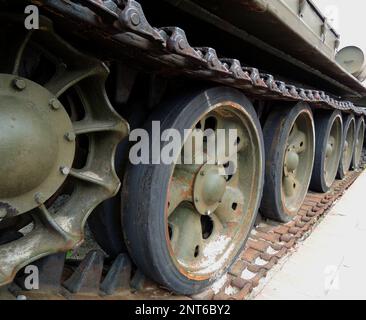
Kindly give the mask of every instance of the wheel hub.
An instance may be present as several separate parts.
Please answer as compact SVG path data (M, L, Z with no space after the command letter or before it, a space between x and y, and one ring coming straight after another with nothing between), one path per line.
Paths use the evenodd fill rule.
M226 180L224 176L220 174L224 167L217 165L211 165L207 164L202 166L196 176L194 186L194 200L195 206L199 213L203 215L209 215L216 210L220 203L223 197L226 190Z
M71 121L67 113L61 104L48 90L29 80L13 78L14 76L2 74L0 78L2 85L0 93L0 107L1 111L0 124L0 147L2 164L0 168L0 201L6 209L5 216L14 216L28 211L36 207L40 201L45 202L61 186L67 176L60 171L60 167L71 167L75 151L75 138Z
M291 151L289 152L288 152L285 163L288 171L292 172L296 170L299 164L299 156L295 151Z

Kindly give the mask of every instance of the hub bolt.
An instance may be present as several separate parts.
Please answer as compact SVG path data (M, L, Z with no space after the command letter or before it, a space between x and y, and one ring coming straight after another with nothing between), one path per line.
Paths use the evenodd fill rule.
M55 98L51 99L49 103L53 110L57 110L61 107L61 103L56 99Z
M24 90L26 87L26 82L24 80L20 79L15 79L13 83L16 89L18 89L20 91Z
M65 134L65 139L70 142L74 142L76 138L76 137L75 133L71 132L69 132Z
M67 167L64 166L60 167L60 172L64 175L68 175L70 173L70 169Z
M44 197L42 193L39 192L35 194L34 199L36 203L40 205L44 203Z

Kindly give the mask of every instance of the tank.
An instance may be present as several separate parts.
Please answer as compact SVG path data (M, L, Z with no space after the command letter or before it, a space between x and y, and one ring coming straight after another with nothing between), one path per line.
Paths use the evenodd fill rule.
M314 3L308 0L199 0L195 1L155 0L10 1L1 0L0 40L2 44L0 64L0 147L2 160L0 166L0 286L23 281L18 272L27 265L41 263L56 271L55 262L80 246L85 241L85 232L115 263L96 294L115 292L115 282L129 283L129 275L115 279L115 274L134 271L135 277L144 276L171 292L192 297L208 290L236 266L246 264L249 235L268 232L259 226L257 221L275 221L287 225L304 223L303 206L328 196L339 185L345 186L361 168L365 130L364 87L364 55L359 49L347 48L339 51L340 37ZM71 293L84 293L91 288L83 285L85 273L79 271L62 284ZM103 255L91 250L82 267L95 263L101 281Z

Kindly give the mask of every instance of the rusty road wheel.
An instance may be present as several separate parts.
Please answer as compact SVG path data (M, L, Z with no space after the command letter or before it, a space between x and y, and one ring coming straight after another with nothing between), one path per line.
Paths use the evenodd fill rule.
M356 139L352 160L352 168L355 170L359 169L361 161L361 158L364 140L365 130L365 121L363 117L359 117L356 122L357 122L356 129Z
M117 145L122 138L128 135L128 125L112 108L105 91L105 81L109 72L107 67L100 61L81 53L56 34L50 22L42 18L40 22L42 27L38 30L24 34L23 21L20 25L9 20L9 29L3 28L1 32L1 41L6 42L7 52L1 51L8 58L1 61L0 70L5 73L0 74L1 89L0 94L0 146L2 162L0 169L0 232L12 231L15 236L6 238L0 245L0 285L10 282L20 268L46 255L72 249L83 241L84 225L91 211L101 202L117 193L120 183L114 169L114 156ZM6 40L9 34L13 34L14 39Z
M356 141L356 126L355 119L354 115L348 115L344 117L343 134L343 143L342 141L343 148L343 152L341 157L337 177L342 180L350 169L352 159Z
M305 198L309 185L313 168L315 149L315 137L313 116L310 107L304 103L299 103L296 105L280 106L269 115L263 130L265 144L266 158L266 170L264 192L260 210L262 214L270 218L283 222L287 222L293 218L297 213Z
M335 180L339 165L342 152L343 128L343 123L340 111L331 112L323 110L318 110L314 116L315 120L316 142L316 146L315 159L310 188L315 191L324 193L328 191Z
M153 119L161 121L161 131L172 128L177 130L184 137L184 129L192 129L185 142L180 144L172 164L159 164L131 165L126 174L123 191L123 224L127 246L134 261L143 272L162 285L177 293L184 294L192 294L202 291L227 270L242 250L254 222L261 197L263 184L264 155L261 129L254 110L249 101L238 91L226 88L213 88L168 102ZM217 140L217 152L211 154L209 144ZM161 145L161 151L168 146L166 142ZM225 132L223 140L219 139L220 133ZM233 134L228 138L229 129ZM205 130L206 135L199 134ZM157 145L152 143L151 148Z

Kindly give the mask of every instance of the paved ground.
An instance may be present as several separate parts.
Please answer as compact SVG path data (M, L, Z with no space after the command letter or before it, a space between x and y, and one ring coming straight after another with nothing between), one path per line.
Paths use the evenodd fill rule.
M307 239L297 247L296 251L284 261L268 276L264 285L255 291L255 299L339 299L366 299L366 172L363 173Z

